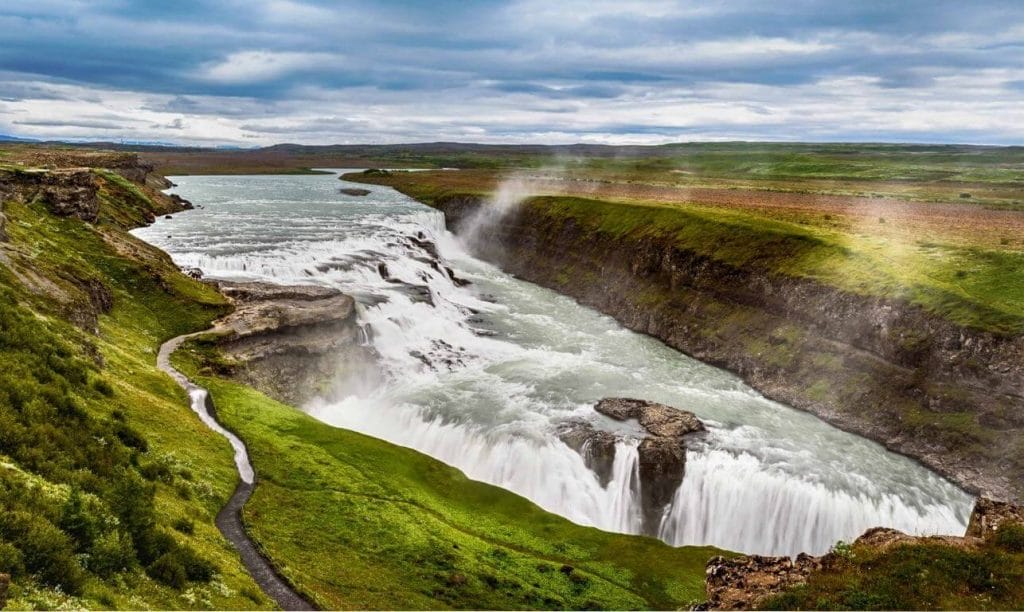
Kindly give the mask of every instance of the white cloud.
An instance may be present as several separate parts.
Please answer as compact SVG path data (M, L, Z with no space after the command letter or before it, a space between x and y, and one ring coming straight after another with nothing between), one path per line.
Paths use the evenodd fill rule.
M269 81L293 73L314 70L319 66L344 61L341 55L326 53L279 52L252 50L232 53L222 60L206 64L198 71L197 76L204 80L227 84L239 84Z

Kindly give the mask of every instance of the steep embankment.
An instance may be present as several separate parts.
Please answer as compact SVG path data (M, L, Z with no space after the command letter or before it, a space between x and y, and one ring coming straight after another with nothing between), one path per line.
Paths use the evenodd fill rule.
M979 303L962 302L931 287L908 287L900 299L874 291L882 281L857 291L793 271L849 265L859 255L848 247L785 224L707 215L695 210L561 197L535 197L507 211L487 211L484 196L443 192L416 183L426 179L369 174L358 179L392 185L444 212L450 229L466 237L480 256L527 280L555 289L614 317L629 328L652 335L701 360L730 369L770 397L814 413L840 427L878 441L899 452L914 457L968 489L998 498L1020 500L1024 492L1024 341L1016 319ZM992 323L990 329L955 323L958 316ZM941 316L925 305L944 305L954 316ZM857 273L874 282L869 267L858 262Z
M228 444L193 417L184 393L154 366L157 346L168 337L204 328L228 307L219 293L182 275L167 255L127 234L127 229L183 208L184 203L160 195L154 188L163 184L130 154L104 157L105 167L82 167L100 160L92 153L79 158L64 150L53 162L65 166L46 170L11 166L0 167L0 199L5 219L0 258L0 573L12 577L6 604L12 607L178 608L193 607L243 608L271 606L214 525L214 518L234 489L236 479Z

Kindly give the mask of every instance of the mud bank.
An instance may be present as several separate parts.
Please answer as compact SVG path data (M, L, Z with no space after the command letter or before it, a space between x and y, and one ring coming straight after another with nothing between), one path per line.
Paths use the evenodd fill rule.
M999 499L1020 500L1024 494L1024 459L1020 441L1024 425L1024 339L964 328L907 303L851 293L810 280L753 269L741 269L677 247L668 236L614 236L547 209L542 199L530 200L499 217L480 224L482 197L451 195L426 203L444 212L449 230L466 237L477 255L526 280L554 289L613 317L628 328L651 335L700 360L733 371L766 396L813 413L843 429L874 440L895 451L917 459L971 491Z

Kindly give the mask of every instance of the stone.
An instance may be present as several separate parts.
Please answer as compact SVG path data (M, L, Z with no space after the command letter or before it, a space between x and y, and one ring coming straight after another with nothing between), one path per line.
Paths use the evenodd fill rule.
M569 421L559 427L557 434L563 442L578 453L583 459L585 464L596 474L601 485L606 487L611 479L615 456L616 437L612 433L595 429L591 424L584 421Z
M595 404L595 411L620 421L637 420L648 434L638 445L639 489L643 519L642 529L645 534L656 536L665 510L670 504L685 474L686 446L684 437L690 434L705 431L705 426L695 415L659 403L627 398L606 398ZM597 429L589 422L572 420L562 424L556 434L564 443L581 455L585 463L596 474L603 487L607 486L611 479L619 436L615 434Z
M1016 523L1024 525L1024 507L1005 502L980 497L977 501L969 521L967 532L968 536L983 538L995 532L1003 524Z
M340 188L339 192L346 195L361 197L368 195L372 192L368 189L356 188Z
M670 437L680 437L687 434L706 430L704 424L692 413L674 408L663 404L641 400L625 398L608 398L601 400L595 407L595 411L620 421L635 419L650 433L655 436Z

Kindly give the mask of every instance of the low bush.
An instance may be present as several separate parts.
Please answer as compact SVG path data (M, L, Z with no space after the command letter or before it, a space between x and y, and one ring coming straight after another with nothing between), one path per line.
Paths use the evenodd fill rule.
M1000 526L993 538L995 544L1006 551L1017 553L1024 553L1024 525L1018 524L1010 524Z

